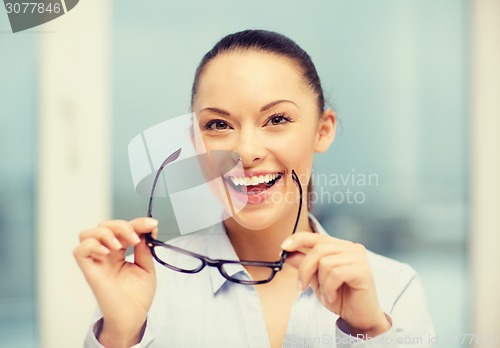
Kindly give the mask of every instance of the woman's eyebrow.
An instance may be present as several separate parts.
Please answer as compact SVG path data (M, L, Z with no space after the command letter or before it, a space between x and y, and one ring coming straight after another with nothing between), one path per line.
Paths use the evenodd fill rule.
M224 110L214 107L209 107L202 109L201 112L205 111L209 111L226 116L230 116L230 113Z
M272 102L271 102L267 104L260 109L261 113L263 111L265 111L278 104L281 103L285 102L294 104L298 109L298 105L292 101L288 100L277 100Z
M260 112L261 112L265 111L278 104L283 103L291 103L297 107L298 109L298 105L292 101L282 99L284 100L277 100L269 103L260 108ZM209 111L222 115L226 116L230 116L229 112L219 108L213 107L207 107L203 109L202 108L201 112L205 111Z

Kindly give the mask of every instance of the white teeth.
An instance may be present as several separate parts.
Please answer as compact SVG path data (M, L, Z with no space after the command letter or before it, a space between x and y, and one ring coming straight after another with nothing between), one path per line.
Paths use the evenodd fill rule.
M269 174L257 176L247 177L238 177L230 176L230 178L234 185L239 186L245 185L246 186L250 186L259 184L264 183L268 183L276 178L279 175L276 173L272 174Z

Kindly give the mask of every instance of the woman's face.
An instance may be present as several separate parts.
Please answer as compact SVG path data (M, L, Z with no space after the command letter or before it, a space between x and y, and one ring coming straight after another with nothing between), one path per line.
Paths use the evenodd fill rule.
M310 177L314 152L326 150L321 140L321 122L316 99L316 96L303 79L298 67L288 58L260 51L251 50L243 52L230 52L219 55L206 65L200 78L193 109L198 119L201 135L207 151L216 150L227 150L237 152L242 162L243 170L235 170L224 175L231 198L247 201L246 207L233 216L238 223L247 228L256 230L263 229L280 220L295 216L298 206L298 189L291 176L292 168L296 172L302 184L305 199L307 186Z

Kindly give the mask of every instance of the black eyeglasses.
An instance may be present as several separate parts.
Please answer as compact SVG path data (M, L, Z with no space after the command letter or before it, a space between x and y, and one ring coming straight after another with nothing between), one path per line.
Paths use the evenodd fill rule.
M217 267L222 276L228 280L237 283L247 285L254 285L268 283L273 279L277 272L281 271L288 253L287 251L282 251L279 260L274 262L253 261L245 260L229 260L213 259L154 239L150 233L146 235L146 242L150 249L153 256L158 263L175 271L185 273L198 273L206 266L213 267ZM154 179L150 197L147 217L152 217L153 200L154 194L159 176L164 167L178 158L182 149L180 148L166 158L159 168ZM299 207L295 223L292 234L296 232L297 226L299 221L302 205L302 188L299 180L294 170L292 170L292 178L297 185L299 190ZM249 280L248 275L238 270L242 265L254 279Z

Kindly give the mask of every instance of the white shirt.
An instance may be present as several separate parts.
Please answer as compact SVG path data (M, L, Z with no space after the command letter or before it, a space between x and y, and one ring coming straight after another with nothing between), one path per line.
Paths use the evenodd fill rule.
M254 286L238 284L226 280L215 267L206 267L198 274L185 274L173 271L156 263L157 287L155 297L149 312L146 327L141 342L133 347L248 347L263 348L270 347L265 321L257 292ZM392 327L388 332L368 340L363 340L348 334L342 319L324 307L310 288L299 294L292 305L283 347L431 347L430 339L434 338L434 330L419 277L410 266L368 251L368 259L371 266L380 306L392 322ZM216 259L239 260L221 223L204 232L198 232L177 238L167 243ZM86 337L84 347L89 348L102 347L95 337L101 321L93 324ZM310 214L311 225L315 232L328 235L315 218Z

